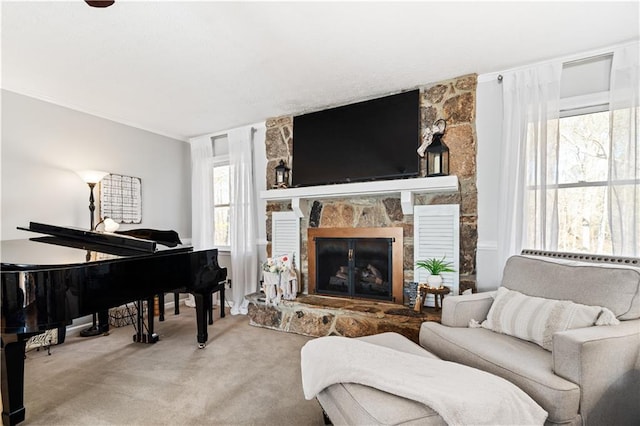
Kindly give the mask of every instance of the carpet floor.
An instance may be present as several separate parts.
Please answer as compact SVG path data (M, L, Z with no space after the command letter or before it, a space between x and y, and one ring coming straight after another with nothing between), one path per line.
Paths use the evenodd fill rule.
M214 324L208 327L209 339L206 349L198 349L196 342L195 309L184 308L178 316L169 313L164 322L155 322L160 341L155 344L134 343L132 326L111 329L109 336L85 338L69 335L64 344L52 347L51 356L42 350L28 352L25 362L25 389L26 425L323 425L323 416L317 401L304 399L300 371L300 350L309 337L249 326L247 316L227 316L221 320L216 308Z

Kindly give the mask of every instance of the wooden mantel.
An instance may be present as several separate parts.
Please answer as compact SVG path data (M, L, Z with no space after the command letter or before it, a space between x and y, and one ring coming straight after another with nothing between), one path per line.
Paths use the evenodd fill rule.
M362 196L386 194L400 194L401 204L403 214L413 214L414 194L434 192L458 192L458 176L439 176L437 177L425 177L415 178L339 184L293 188L265 190L260 192L260 198L269 201L276 201L291 200L292 209L298 217L303 217L299 204L301 199L309 199L332 198L351 196Z

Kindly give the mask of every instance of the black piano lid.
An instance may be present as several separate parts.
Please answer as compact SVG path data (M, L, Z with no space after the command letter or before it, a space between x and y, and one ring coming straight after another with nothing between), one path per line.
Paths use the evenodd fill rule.
M129 259L159 256L184 252L189 252L193 250L191 246L181 245L172 248L160 246L155 253L147 253L134 250L130 250L96 244L67 240L55 237L38 237L30 239L6 240L1 241L1 250L0 255L2 266L2 271L26 271L36 269L53 269Z
M119 234L95 231L89 231L74 227L69 227L53 225L36 222L30 222L29 227L18 227L18 229L34 232L61 238L65 240L78 241L85 243L97 244L105 246L111 246L146 252L156 252L157 246L155 241Z

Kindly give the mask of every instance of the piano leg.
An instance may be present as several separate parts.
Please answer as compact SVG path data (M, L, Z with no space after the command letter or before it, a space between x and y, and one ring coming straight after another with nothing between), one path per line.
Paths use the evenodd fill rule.
M14 425L25 420L24 395L24 363L26 339L20 337L15 335L2 335L1 362L1 371L2 415L2 421L4 426Z
M180 313L179 308L179 292L174 292L174 314L177 315Z
M214 292L210 292L208 298L208 307L207 311L208 321L208 325L212 325L213 323L213 298Z
M165 312L165 296L164 292L162 292L158 294L159 312L159 321L163 321L165 320L164 316Z
M104 335L108 335L110 327L109 322L109 317L108 310L102 310L97 313L99 328L100 333Z
M220 313L220 317L223 318L225 317L225 282L223 282L221 287L219 291L220 295L220 307L221 311Z
M194 293L194 295L196 306L197 334L197 339L199 348L205 348L208 338L207 323L207 316L211 302L211 294L209 293L201 294L203 293Z
M152 298L147 299L147 312L148 316L147 319L148 325L147 330L148 334L147 335L148 343L155 343L159 340L159 336L154 333L154 297L150 297Z
M208 309L208 324L211 325L213 324L213 296L216 292L220 292L220 317L223 318L225 317L225 309L224 311L225 303L225 285L226 281L224 281L215 286L209 294L210 299Z
M159 336L154 333L154 297L152 297L147 299L147 318L146 323L144 317L144 300L139 300L135 302L137 310L137 321L136 334L133 335L133 341L137 343L155 343L159 340Z

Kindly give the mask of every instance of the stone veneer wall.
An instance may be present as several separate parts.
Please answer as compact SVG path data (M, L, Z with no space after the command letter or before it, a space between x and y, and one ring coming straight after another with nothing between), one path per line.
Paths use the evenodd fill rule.
M429 127L438 119L443 118L448 122L443 140L450 149L450 174L459 176L459 192L420 194L415 197L414 205L460 204L460 292L469 287L475 289L475 272L477 237L476 139L475 124L477 75L472 74L420 87L421 130ZM402 215L399 196L378 195L334 199L300 200L300 206L305 216L301 219L301 249L299 266L302 277L302 287L307 290L307 229L313 227L402 227L404 231L404 281L413 281L413 215ZM266 140L267 166L266 171L267 189L274 184L274 168L282 158L289 166L294 153L293 128L293 116L269 118L266 123ZM267 255L271 255L271 212L292 210L289 203L269 201L267 205ZM421 162L421 177L426 174L424 158Z

